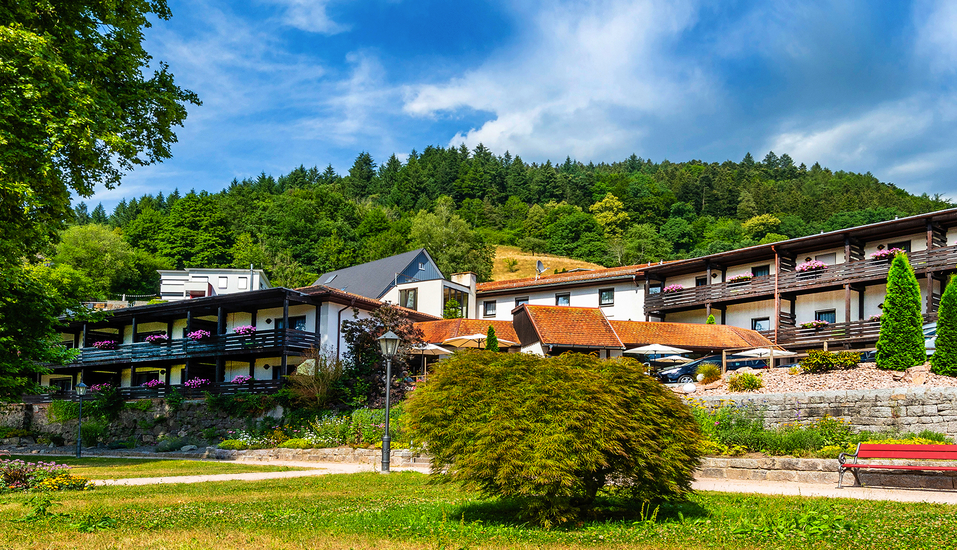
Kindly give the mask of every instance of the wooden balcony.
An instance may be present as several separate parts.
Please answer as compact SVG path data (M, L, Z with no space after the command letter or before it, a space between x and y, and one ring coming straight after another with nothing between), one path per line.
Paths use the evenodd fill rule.
M251 335L230 334L214 336L205 340L176 339L164 344L156 344L144 342L118 345L114 350L102 350L90 347L84 348L72 365L100 365L118 363L129 363L184 360L188 358L213 357L219 355L238 355L259 354L269 351L279 351L284 347L289 350L302 351L316 344L316 334L309 332L287 329L289 330L268 330L258 331Z
M263 394L271 394L279 390L282 384L282 380L255 380L242 384L224 383L214 384L196 389L187 388L182 385L163 386L155 388L133 387L122 387L118 389L125 400L160 398L165 398L171 388L176 388L184 398L203 398L206 392L216 395L235 395L240 393ZM60 392L22 396L22 403L48 403L55 400L78 401L79 398L75 391ZM85 398L86 402L96 397L88 393Z
M757 277L747 282L735 283L718 283L648 296L645 305L646 312L666 312L702 308L708 303L716 305L774 298L775 274L765 277ZM781 294L789 294L840 289L846 284L864 285L885 283L890 261L866 259L830 266L826 269L807 272L785 272L780 274L778 290ZM952 271L957 263L957 245L910 253L909 260L916 273L921 274L929 272Z
M793 348L802 348L821 347L825 341L831 346L842 346L846 344L872 343L877 341L880 331L880 320L862 320L842 323L833 323L821 328L806 328L790 326L781 326L778 332L778 344ZM922 316L924 324L938 320L936 314L926 314ZM759 331L764 336L770 340L774 341L774 330Z

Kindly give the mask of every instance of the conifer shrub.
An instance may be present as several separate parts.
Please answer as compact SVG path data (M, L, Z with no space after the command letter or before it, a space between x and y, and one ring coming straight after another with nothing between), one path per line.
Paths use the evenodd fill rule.
M688 494L702 447L701 433L687 406L672 392L643 373L641 364L631 359L601 360L589 355L570 353L548 359L529 354L502 354L486 351L461 352L439 363L428 384L414 393L405 405L413 438L425 442L433 460L432 477L438 481L460 483L484 496L512 499L519 503L527 520L546 527L576 519L594 506L599 493L616 495L634 503L681 498Z
M877 345L876 362L878 368L894 370L902 370L925 363L926 355L922 330L921 297L919 285L905 253L896 253L889 269L887 287Z
M957 376L957 283L957 279L952 275L942 295L938 313L937 331L935 351L931 358L931 369L935 374L949 376Z
M486 336L486 346L485 346L488 351L499 351L499 342L497 337L493 326L489 325Z
M712 325L716 324L716 320L713 314L711 314L707 317L706 324Z

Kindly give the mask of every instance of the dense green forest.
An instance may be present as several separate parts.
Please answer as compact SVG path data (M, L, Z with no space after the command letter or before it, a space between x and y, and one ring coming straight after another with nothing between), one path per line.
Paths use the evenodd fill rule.
M52 266L75 292L89 298L156 293L156 268L262 266L274 285L294 287L310 284L318 274L425 246L445 273L471 269L483 280L490 278L494 244L518 245L526 250L563 255L611 266L696 256L951 207L940 196L916 196L870 175L795 165L790 156L769 153L758 163L749 154L739 162L655 162L633 156L619 163L586 164L567 158L562 164L530 164L507 153L499 157L481 145L473 149L431 147L410 154L403 163L395 154L380 165L367 153L360 154L347 174L301 166L278 178L268 175L233 182L219 193L197 192L148 195L121 201L112 212L77 204L75 219L51 254Z

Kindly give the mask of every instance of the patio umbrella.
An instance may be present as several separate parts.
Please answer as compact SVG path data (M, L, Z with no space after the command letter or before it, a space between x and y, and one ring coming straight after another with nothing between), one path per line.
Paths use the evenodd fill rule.
M451 337L443 341L444 344L456 347L469 348L484 348L485 342L488 339L486 334L475 333L477 334L464 335L462 336ZM514 342L499 338L498 341L500 346L505 347L516 345L516 342Z
M764 348L756 348L749 350L735 353L734 355L759 358L764 358L772 356L772 351L774 357L781 357L798 355L796 354L798 353L780 349Z
M673 363L673 364L690 362L692 359L676 355L671 355L661 358L652 360L652 362L661 363Z
M626 350L622 353L631 354L642 354L646 355L663 354L675 354L690 353L690 350L687 350L670 346L659 344L651 344L642 346Z
M427 343L419 346L412 346L411 351L414 354L418 354L422 356L423 376L426 376L426 356L449 355L453 352L434 344Z

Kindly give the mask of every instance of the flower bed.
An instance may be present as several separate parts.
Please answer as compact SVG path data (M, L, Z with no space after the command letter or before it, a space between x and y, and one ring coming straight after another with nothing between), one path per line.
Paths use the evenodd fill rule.
M69 474L70 466L53 462L25 462L16 458L15 460L0 460L0 491L36 491L78 490L87 488L89 480Z
M680 284L673 284L667 286L663 288L663 293L674 293L683 290L683 286Z
M811 272L824 270L828 268L828 265L823 262L816 260L811 260L798 265L795 269L796 272L801 273Z
M254 334L257 330L255 326L247 325L241 326L236 328L234 332L238 334L247 336Z
M101 350L117 350L118 342L114 340L105 340L92 343L92 347Z
M887 260L892 259L898 253L905 253L904 249L896 248L890 248L892 249L879 250L871 254L870 257L871 259L880 260Z
M211 333L208 331L200 329L200 330L193 331L187 334L187 338L196 341L200 341L208 339L211 337Z
M170 339L168 335L164 334L157 334L153 335L146 336L145 341L152 344L158 345L165 344L169 343Z
M741 283L751 281L754 277L752 273L745 273L747 274L742 274L734 276L728 279L728 283Z
M812 328L816 329L825 327L831 324L827 321L821 320L814 320L814 321L803 323L799 326L802 328Z
M356 409L351 415L342 416L328 415L318 417L313 421L295 428L274 426L270 429L256 431L244 430L227 432L228 439L219 444L219 449L236 450L275 448L327 448L345 445L372 446L380 444L384 428L384 409ZM408 446L408 436L403 433L403 410L401 405L393 408L391 414L390 435L395 445Z

